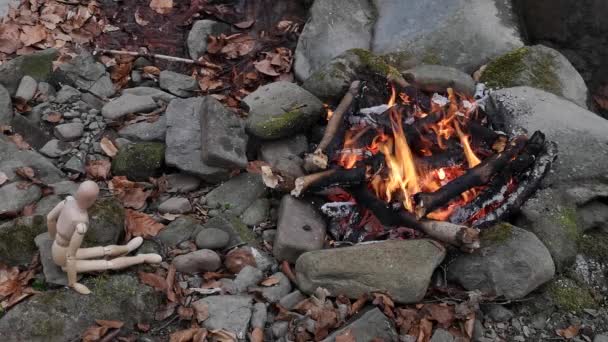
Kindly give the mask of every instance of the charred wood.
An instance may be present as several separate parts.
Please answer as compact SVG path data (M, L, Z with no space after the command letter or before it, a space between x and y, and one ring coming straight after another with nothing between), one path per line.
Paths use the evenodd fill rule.
M422 230L420 222L416 219L414 215L407 211L402 207L396 208L378 198L364 185L360 186L349 189L349 190L355 199L357 204L372 211L381 223L386 226L397 227L405 227Z
M323 190L333 186L337 186L346 187L363 183L366 179L366 168L362 167L363 168L343 169L332 169L300 177L295 180L295 185L291 193L294 196L299 197L303 192L318 191Z

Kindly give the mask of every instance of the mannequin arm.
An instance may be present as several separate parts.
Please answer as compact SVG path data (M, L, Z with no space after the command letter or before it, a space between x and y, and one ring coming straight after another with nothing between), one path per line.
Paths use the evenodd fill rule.
M56 232L56 228L57 220L60 214L64 207L65 201L65 200L60 202L51 210L47 216L47 226L50 237L54 240L55 238Z
M87 230L87 225L83 223L78 223L69 243L67 254L67 259L66 268L68 279L68 285L73 287L76 282L77 278L76 261L75 257L77 251L80 247L84 239L85 234Z

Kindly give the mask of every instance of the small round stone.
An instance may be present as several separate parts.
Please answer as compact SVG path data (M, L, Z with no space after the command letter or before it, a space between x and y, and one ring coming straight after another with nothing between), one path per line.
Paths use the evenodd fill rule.
M216 271L221 265L221 260L218 254L211 250L204 249L203 249L175 257L173 261L177 271L190 274Z
M230 241L230 237L228 233L222 230L215 228L208 228L200 231L196 237L196 244L198 248L205 249L220 249L226 247Z

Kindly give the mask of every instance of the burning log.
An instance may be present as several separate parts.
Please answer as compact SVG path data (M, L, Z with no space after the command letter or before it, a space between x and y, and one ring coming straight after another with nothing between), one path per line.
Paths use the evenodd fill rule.
M508 139L506 135L494 131L474 121L471 121L466 124L472 137L472 142L474 146L479 147L484 144L498 153L502 152L506 146Z
M332 169L300 177L295 180L295 185L290 194L298 198L305 191L323 190L332 186L339 186L346 187L363 183L366 179L366 168L362 167L361 168L345 169Z
M422 192L414 195L414 200L416 204L416 217L421 218L425 216L429 213L447 204L452 200L471 188L487 184L498 171L502 169L516 156L521 152L525 145L526 139L523 135L514 139L503 153L494 155L486 159L481 163L473 168L469 169L465 174L453 180L434 192Z
M326 150L338 132L340 127L343 123L343 119L344 115L348 110L359 91L360 81L353 81L350 86L348 91L342 99L330 119L327 126L322 139L314 152L305 156L304 167L307 171L323 169L327 169L328 163L328 158L326 154Z
M443 221L423 220L421 223L422 229L426 234L435 239L452 245L460 247L462 251L472 252L480 247L479 229L469 227Z
M262 179L265 185L270 188L284 192L288 192L292 190L295 186L295 177L290 175L286 175L274 170L270 167L265 165L261 167L262 175Z

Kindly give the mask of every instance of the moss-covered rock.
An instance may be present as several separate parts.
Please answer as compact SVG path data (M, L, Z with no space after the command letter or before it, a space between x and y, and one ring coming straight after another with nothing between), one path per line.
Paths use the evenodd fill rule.
M119 201L112 197L108 198L99 199L94 206L89 209L89 216L90 224L83 243L84 248L85 247L111 245L120 243L124 235L125 210Z
M505 88L517 86L530 86L545 90L568 99L586 108L588 92L583 79L566 58L557 51L541 45L523 47L513 50L489 63L482 75L481 81L494 88Z
M588 257L598 261L604 264L608 265L608 236L605 232L599 231L592 231L581 236L578 240L578 248L579 252Z
M38 215L37 216L21 217L0 225L0 262L12 265L25 264L29 263L37 252L37 248L34 242L35 237L47 230L45 217Z
M112 162L112 171L114 175L125 176L131 180L142 181L146 180L150 177L158 176L164 164L165 145L161 143L151 142L136 143L128 144L122 147Z
M570 279L561 277L551 283L548 289L548 293L553 300L555 304L559 309L568 311L577 312L581 311L584 309L592 309L598 307L598 304L592 295L589 289L576 283L576 282Z
M12 96L15 94L22 77L27 75L32 77L38 81L48 81L52 72L52 62L58 57L58 51L55 49L49 49L37 52L28 55L20 56L0 66L0 84L4 85Z
M510 239L513 233L512 226L507 223L501 222L491 227L483 230L480 235L481 241L483 246L488 246L494 244L498 244L503 243Z

